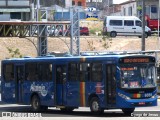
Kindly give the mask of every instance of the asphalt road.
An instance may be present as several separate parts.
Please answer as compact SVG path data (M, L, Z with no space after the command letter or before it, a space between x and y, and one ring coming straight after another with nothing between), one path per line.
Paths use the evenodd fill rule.
M140 115L144 113L149 114L157 114L159 118L160 116L160 101L158 101L158 103L159 105L155 107L144 107L136 108L135 111L132 116L130 114L129 116L125 115L124 115L122 111L118 109L116 110L105 110L105 112L104 113L100 115L96 115L91 113L89 108L82 108L76 109L72 112L63 112L58 109L50 107L47 111L39 113L36 113L35 115L34 111L33 113L30 106L21 105L9 104L0 104L0 115L1 117L3 112L3 114L7 112L12 114L13 116L17 117L19 114L19 116L23 116L27 114L27 115L32 116L45 117L63 117L67 118L74 117L78 118L85 117L99 117L103 118L122 117L142 117L137 115L141 114ZM156 116L155 116L153 117L158 117ZM150 117L152 117L151 115Z
M33 117L37 116L36 118L41 120L45 119L46 116L47 118L47 120L50 119L54 118L54 120L62 118L65 119L73 119L73 118L85 120L83 119L87 118L92 118L92 120L98 118L96 117L103 119L112 119L110 118L114 119L118 118L118 120L120 120L123 118L127 119L130 118L134 119L136 117L144 118L145 117L145 120L149 119L147 118L152 118L154 117L153 116L147 117L145 116L140 116L144 114L148 114L159 115L157 116L159 117L155 116L154 120L158 118L159 119L160 117L160 98L158 101L158 106L154 107L144 107L136 108L134 113L131 115L133 116L129 115L128 116L123 114L123 113L120 109L112 110L105 110L105 112L104 113L100 115L96 115L91 113L89 108L80 107L79 109L76 109L72 112L63 112L58 109L57 109L53 107L49 107L48 111L38 113L32 112L31 107L29 106L13 104L3 104L1 101L1 97L0 99L0 120L3 119L3 120L7 119L8 120L8 117L1 117L3 113L3 116L7 114L12 114L13 117L14 115L14 120L15 120L15 117L20 116L19 118L21 118L21 115L25 120L25 118L28 120L27 118L30 117L34 118ZM16 120L18 120L17 117ZM90 119L86 119L88 120ZM28 117L25 117L26 116Z

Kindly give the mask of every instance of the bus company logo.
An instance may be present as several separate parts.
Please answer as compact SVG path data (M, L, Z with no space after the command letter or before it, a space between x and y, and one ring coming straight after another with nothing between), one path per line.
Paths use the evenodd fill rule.
M11 112L2 112L2 117L12 117L11 114Z
M2 117L42 117L41 113L22 113L8 112L2 112Z
M36 92L40 92L42 96L46 96L48 92L46 89L46 88L43 84L39 85L35 85L35 83L33 83L32 85L31 83L30 91Z

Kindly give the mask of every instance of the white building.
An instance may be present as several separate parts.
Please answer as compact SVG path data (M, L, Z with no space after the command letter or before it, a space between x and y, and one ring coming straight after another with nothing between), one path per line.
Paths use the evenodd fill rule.
M126 2L120 4L121 6L121 15L124 16L137 16L137 4L136 0L130 0Z
M19 19L23 21L27 21L30 20L30 11L31 13L30 4L30 0L0 0L0 21L8 20L13 19Z
M68 8L72 6L72 0L65 0L65 7Z
M129 0L125 2L120 4L121 6L121 15L126 16L135 16L140 17L142 14L142 1L133 0ZM151 19L158 19L158 12L159 4L159 0L145 0L146 13L144 14L148 15Z
M146 10L146 15L147 15L152 19L158 19L158 12L159 4L159 0L145 0ZM137 2L137 6L142 6L142 3L141 2ZM141 12L139 12L138 16L142 15L141 14Z

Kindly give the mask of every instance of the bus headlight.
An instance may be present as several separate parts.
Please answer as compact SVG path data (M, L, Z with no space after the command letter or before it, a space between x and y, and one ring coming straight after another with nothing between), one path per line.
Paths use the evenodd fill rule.
M126 99L129 100L130 100L130 97L126 96Z
M119 93L118 94L119 96L124 99L129 100L130 100L130 97L127 96L123 94Z
M151 97L152 98L156 98L158 96L156 94Z

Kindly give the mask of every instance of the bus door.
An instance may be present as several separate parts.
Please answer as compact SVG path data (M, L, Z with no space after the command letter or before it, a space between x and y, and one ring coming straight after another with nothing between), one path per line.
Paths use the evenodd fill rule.
M107 64L106 67L106 96L107 106L110 107L114 107L116 104L116 65L112 64Z
M65 97L65 88L66 74L66 65L56 65L55 69L56 77L55 75L56 79L55 77L56 81L55 92L56 90L55 95L56 103L54 104L59 105L61 105L59 106L64 105Z
M16 86L15 90L15 94L16 102L18 103L22 103L23 91L23 87L24 73L24 66L22 65L16 65L15 68L16 66L15 71L15 81L16 83L15 88Z
M16 103L15 94L15 76L14 72L15 74L14 64L10 64L11 63L7 64L2 64L3 66L3 71L2 76L3 74L2 78L3 76L2 87L1 85L2 89L1 93L2 101L3 101L7 103Z

